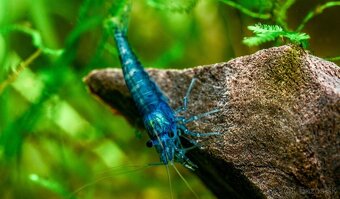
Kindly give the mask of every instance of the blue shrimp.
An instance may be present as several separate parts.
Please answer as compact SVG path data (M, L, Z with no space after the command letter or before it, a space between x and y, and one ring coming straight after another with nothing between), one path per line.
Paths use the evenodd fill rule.
M185 125L185 124L210 114L217 112L219 110L215 110L186 119L176 115L179 113L187 110L188 97L196 79L193 79L183 100L183 106L175 111L169 106L169 101L159 88L144 69L131 49L127 41L125 31L115 27L114 32L114 38L116 42L122 67L124 78L127 86L141 116L142 116L144 125L146 129L150 139L147 143L147 147L155 147L160 157L161 162L165 165L169 163L177 162L192 170L197 167L184 153L189 150L198 146L196 142L187 138L185 138L195 145L188 148L183 148L180 137L184 135L199 137L217 135L221 134L217 132L203 133L190 132Z
M198 167L184 154L189 150L198 146L198 142L185 137L185 135L196 137L205 137L215 135L221 135L218 132L200 133L193 132L187 129L185 124L201 118L218 111L219 110L215 110L185 119L184 117L178 116L178 113L183 112L187 110L188 97L196 79L194 77L183 100L183 106L175 111L170 107L168 98L163 93L160 89L147 73L130 47L126 35L126 29L127 25L119 22L112 20L113 35L116 43L125 81L127 86L141 116L149 137L150 139L147 143L147 147L154 147L160 156L161 163L165 165L172 164L177 162L190 169L193 170ZM183 148L180 138L181 136L191 142L194 146L187 148Z

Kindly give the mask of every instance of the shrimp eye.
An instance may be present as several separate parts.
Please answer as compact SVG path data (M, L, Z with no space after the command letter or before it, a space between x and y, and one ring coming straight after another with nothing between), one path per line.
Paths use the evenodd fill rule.
M148 140L146 143L146 146L149 148L153 147L153 143L152 140Z
M170 131L169 134L168 134L170 138L173 138L175 134L173 133L175 132Z

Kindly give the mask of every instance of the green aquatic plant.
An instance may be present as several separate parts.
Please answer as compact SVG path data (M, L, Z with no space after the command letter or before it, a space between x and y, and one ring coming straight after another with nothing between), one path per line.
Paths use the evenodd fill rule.
M254 18L263 19L270 19L271 17L271 15L269 11L272 9L272 2L269 0L254 0L256 1L246 0L237 1L227 0L219 0L222 2L234 8L239 10L244 14Z
M41 186L51 191L56 193L64 198L75 199L75 198L69 191L65 190L65 186L58 182L54 180L50 179L46 179L36 174L33 174L33 173L29 175L29 180L30 180L36 184Z
M244 14L254 18L273 21L275 22L275 24L279 25L285 29L288 29L287 20L287 14L288 10L295 2L295 0L239 0L219 0L222 2L232 7L237 9Z
M32 42L35 47L41 49L42 53L49 55L51 55L58 56L62 54L63 50L64 49L52 49L46 46L43 42L42 37L39 31L33 29L27 26L23 25L9 25L11 26L3 27L0 30L0 34L5 35L5 34L9 34L13 32L21 32L28 35L32 38Z
M91 98L82 81L83 76L93 69L99 67L118 66L118 60L106 57L117 57L111 54L116 51L108 33L103 27L108 13L114 14L120 11L119 6L110 6L114 4L123 5L126 1L84 0L81 4L74 3L65 3L61 12L54 6L50 6L53 2L40 0L27 7L16 6L13 2L13 7L19 9L10 13L21 13L20 17L0 14L0 41L6 44L0 46L0 53L7 53L0 58L7 68L1 67L0 74L0 172L5 176L0 184L0 195L4 194L10 198L22 198L22 194L30 198L67 198L70 193L87 183L96 180L95 174L110 166L123 165L128 169L127 156L132 156L135 164L143 165L145 161L149 163L156 162L146 153L135 153L144 147L144 143L139 146L131 144L130 140L135 140L132 127L120 116L113 115L110 111ZM108 175L106 182L96 182L96 186L84 190L81 198L96 198L93 194L95 187L105 185L110 188L111 196L124 197L125 191L120 189L124 186L125 179L115 179L116 173ZM147 192L148 187L161 187L158 191L151 190L159 195L168 189L167 179L165 179L166 187L162 190L162 179L158 179L157 184L151 182L145 183L145 174L132 173L133 182L129 183L129 187L136 194ZM159 55L158 63L165 66L170 58L178 55L178 51L174 52L179 46L174 44L165 49L165 58ZM0 2L0 11L10 8L5 5L12 6L12 1L6 0ZM139 3L159 14L163 13L146 4ZM174 190L182 190L182 185L175 183ZM89 52L88 56L80 56L83 50ZM163 173L163 168L153 168L153 172L159 170ZM198 190L202 190L203 186L198 183ZM123 175L127 175L128 171L122 171ZM96 172L87 172L100 168ZM7 19L2 22L2 15ZM191 182L193 177L186 177ZM212 195L206 191L205 195ZM182 8L188 11L189 7ZM198 179L194 180L197 186ZM139 38L138 32L134 34ZM91 38L96 42L91 43Z
M1 94L5 88L13 82L14 82L17 77L20 73L22 71L26 68L36 59L40 56L41 52L41 50L37 50L25 60L19 64L13 72L7 76L7 79L0 83L0 96Z
M318 6L313 10L309 11L307 15L305 17L301 23L296 29L296 31L300 31L305 27L306 23L308 23L311 19L320 14L323 13L324 10L330 8L337 6L340 6L340 1L333 1L331 2L327 2L323 4Z
M296 32L286 31L281 27L277 25L257 24L253 26L248 26L248 29L252 31L255 35L256 36L250 37L245 37L243 41L246 45L251 46L257 46L270 41L274 41L278 39L286 38L290 40L293 43L302 44L303 46L307 46L307 40L311 37L305 33L300 33Z
M336 56L338 57L334 57L326 58L326 60L333 61L339 61L340 60L340 56Z
M149 0L147 1L148 5L149 5L155 8L162 10L174 12L189 12L195 7L198 2L198 0Z
M313 9L309 11L295 30L291 29L289 26L287 18L288 18L288 12L291 7L297 2L294 0L257 0L253 1L247 0L219 0L222 2L232 7L238 9L242 13L250 17L269 21L267 22L273 25L259 24L248 26L248 29L252 31L256 35L251 37L244 37L243 42L245 44L248 46L257 46L267 42L274 41L279 41L275 43L278 44L282 43L280 39L287 38L290 42L300 44L305 48L309 45L307 41L311 38L308 34L301 32L305 26L311 19L324 12L324 10L328 9L333 7L340 6L340 1L330 1L317 6ZM336 57L334 58L328 58L326 59L336 61L339 59Z

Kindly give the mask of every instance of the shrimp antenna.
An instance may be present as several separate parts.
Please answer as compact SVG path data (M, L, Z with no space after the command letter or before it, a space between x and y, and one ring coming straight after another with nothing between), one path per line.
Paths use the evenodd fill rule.
M117 170L113 172L116 173L112 176L112 175L100 177L91 182L88 183L80 187L74 191L70 193L67 197L67 199L69 199L73 198L76 194L85 189L88 187L92 186L101 181L112 178L114 176L123 174L127 174L137 172L155 165L145 164L147 165L136 165L124 166L120 166L116 168ZM101 173L102 175L109 172L109 170L113 170L111 169L108 170ZM128 167L129 167L129 169L125 169Z
M171 199L173 199L173 194L172 185L171 178L170 174L169 167L168 165L164 165L166 166L166 169L168 177L169 184L170 194Z
M194 195L196 199L199 199L198 195L196 193L185 178L184 177L179 171L173 163L171 164L173 168L174 168L176 172L180 177L189 189L193 194Z
M170 173L168 164L165 165L166 169L169 183L170 195L171 199L173 199L173 194L172 185ZM156 137L159 142L162 149L165 150L160 138L157 133L155 133ZM165 154L167 161L168 163L169 161L169 156L168 158L167 154Z

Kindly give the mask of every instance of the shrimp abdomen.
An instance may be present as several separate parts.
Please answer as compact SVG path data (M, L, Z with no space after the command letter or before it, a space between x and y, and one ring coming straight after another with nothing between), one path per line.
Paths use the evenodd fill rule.
M148 114L155 109L156 106L162 101L167 101L167 99L147 73L143 68L136 56L133 52L128 43L126 36L123 32L116 29L114 36L118 48L120 60L121 60L124 77L126 84L135 102L137 107L142 115Z

